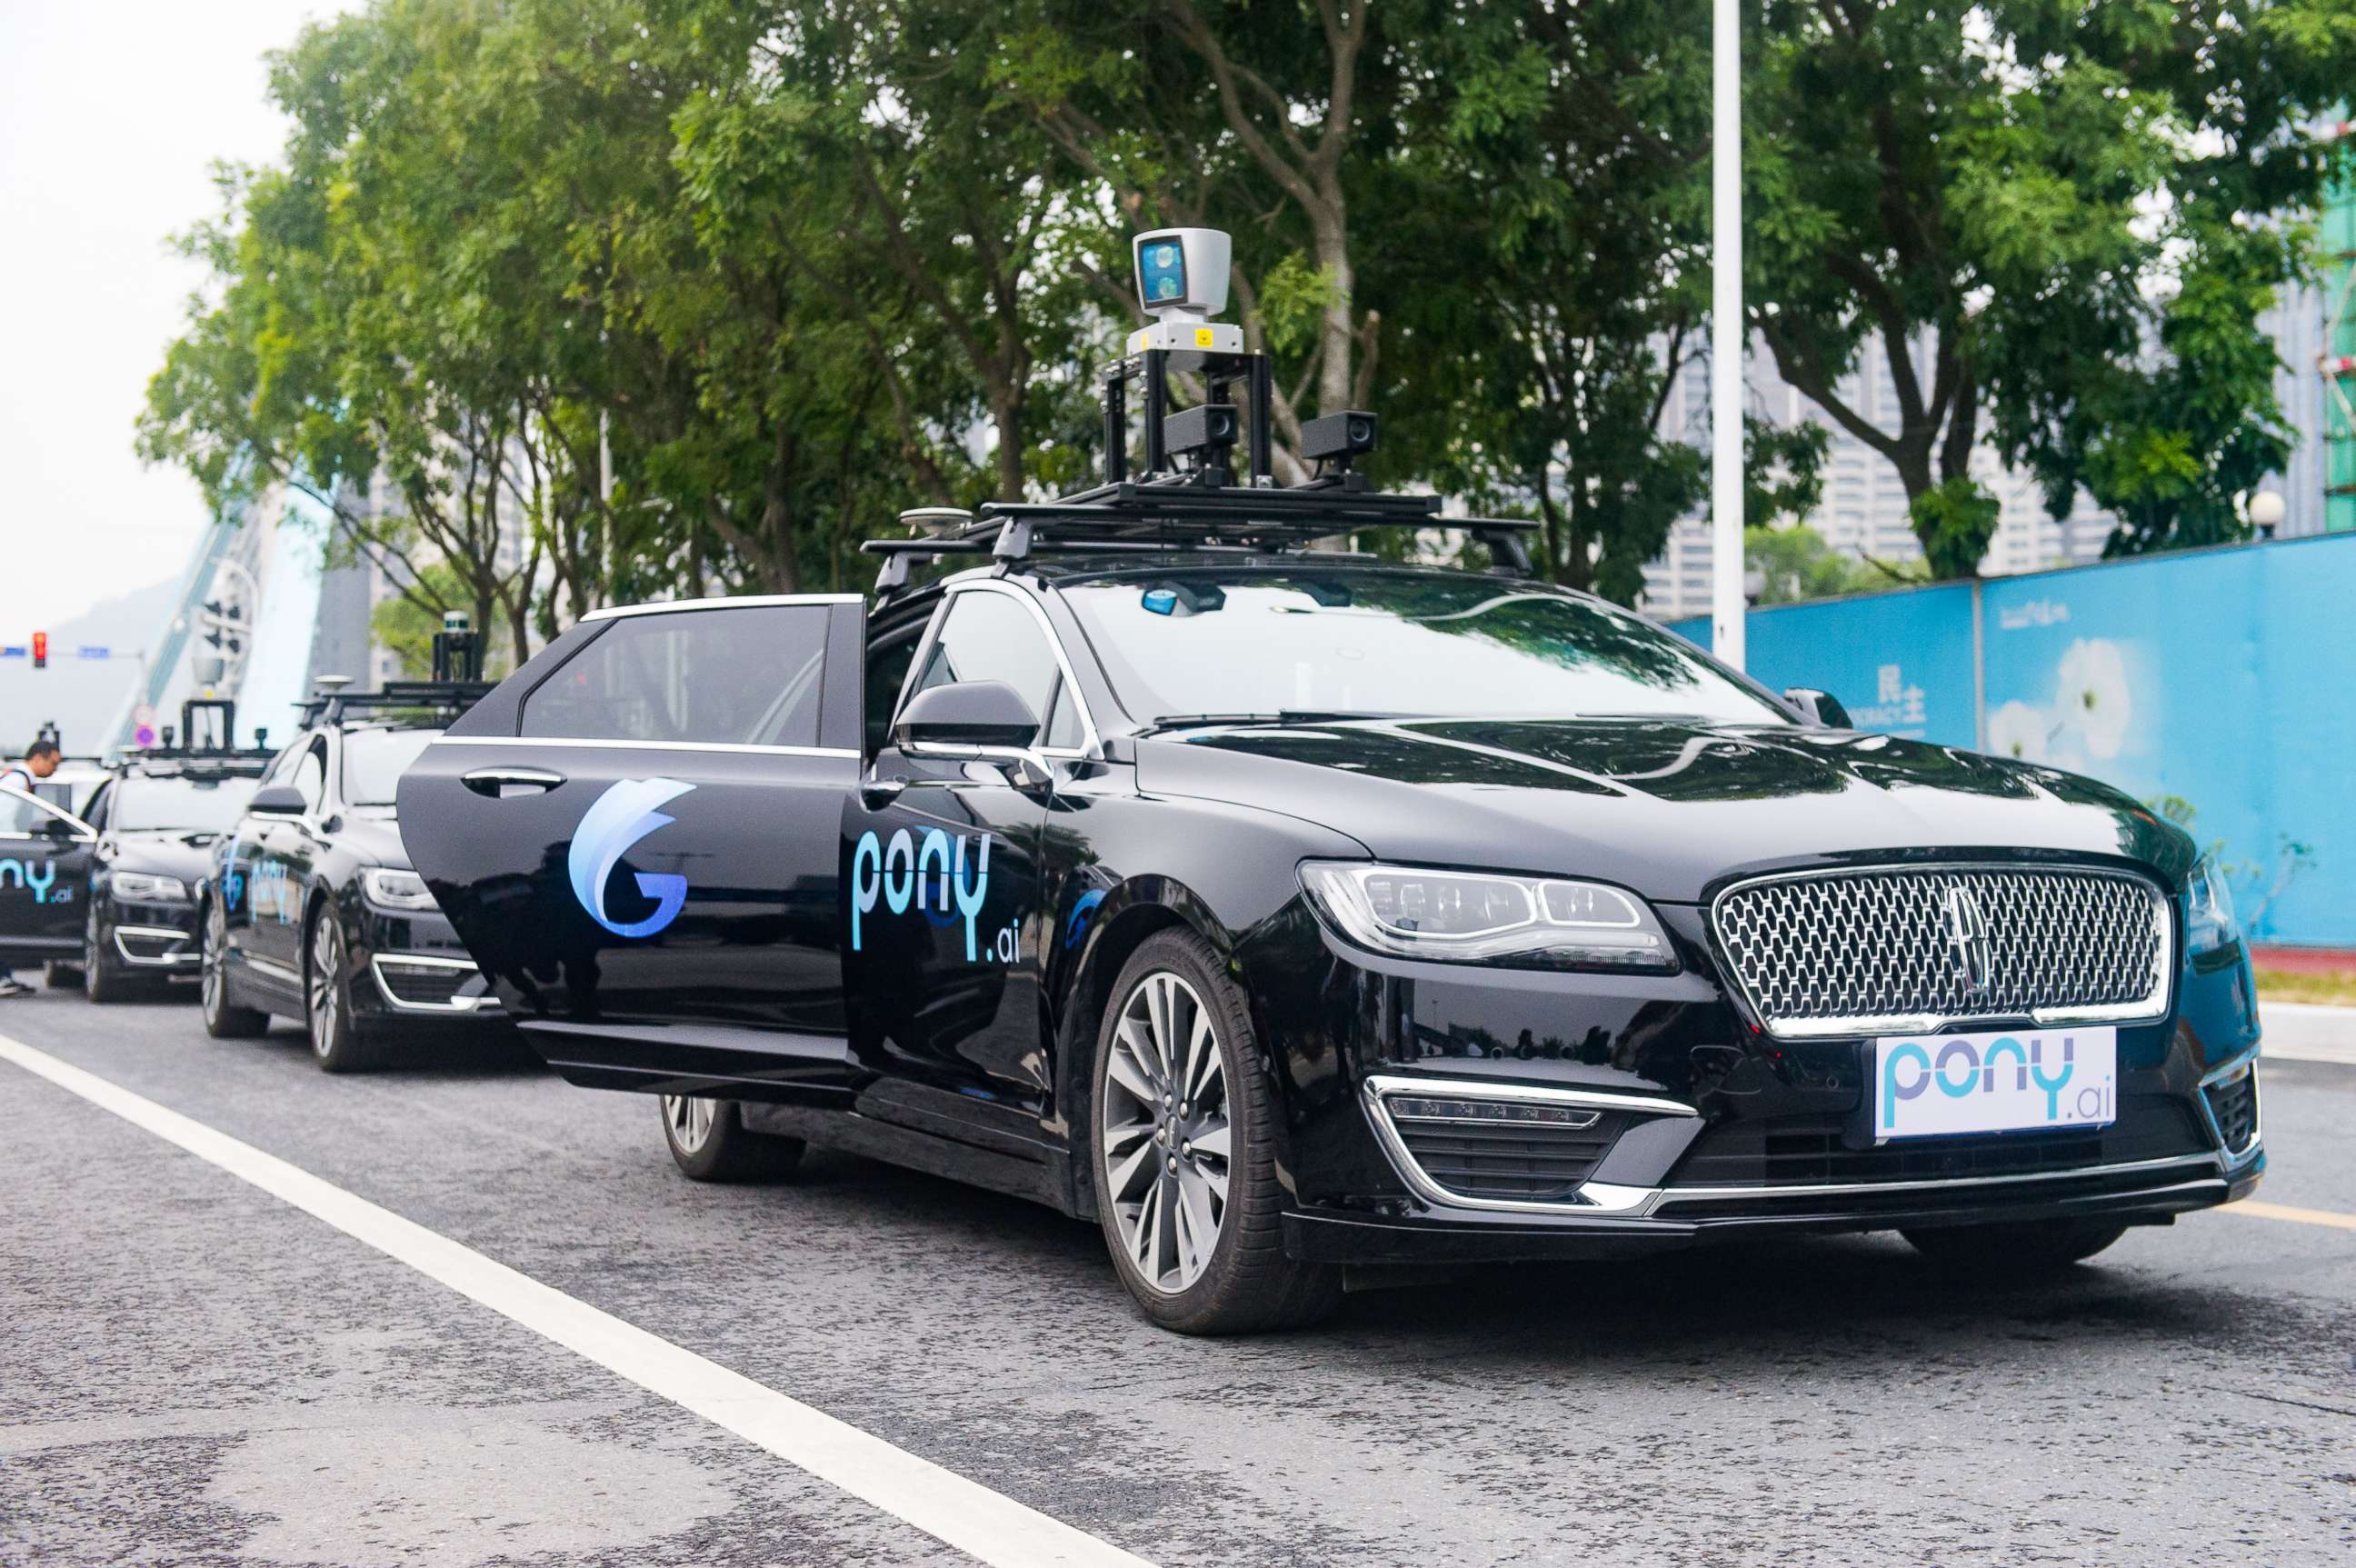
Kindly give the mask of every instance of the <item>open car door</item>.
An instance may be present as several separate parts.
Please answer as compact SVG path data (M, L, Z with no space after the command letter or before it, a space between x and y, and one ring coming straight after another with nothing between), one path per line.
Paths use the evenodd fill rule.
M397 800L403 840L412 860L528 1040L567 1079L588 1086L830 1104L850 1086L840 929L839 827L861 763L863 602L855 595L739 598L594 611L455 722L402 777Z
M15 962L80 958L82 950L95 832L79 818L45 800L9 789L0 789L0 954Z

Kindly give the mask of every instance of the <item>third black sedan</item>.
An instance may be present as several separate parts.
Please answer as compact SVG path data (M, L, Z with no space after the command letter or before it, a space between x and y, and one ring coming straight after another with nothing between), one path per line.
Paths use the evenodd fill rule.
M195 980L200 961L195 893L204 878L211 845L237 824L252 793L267 756L234 754L132 757L92 792L85 815L96 836L80 970L81 981L90 1000L106 1004L176 979Z

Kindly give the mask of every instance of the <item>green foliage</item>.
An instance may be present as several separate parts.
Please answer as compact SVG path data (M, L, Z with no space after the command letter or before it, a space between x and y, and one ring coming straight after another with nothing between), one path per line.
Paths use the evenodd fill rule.
M1275 361L1279 476L1301 479L1301 421L1344 406L1385 414L1376 475L1537 521L1545 575L1630 601L1673 525L1708 493L1699 426L1665 427L1708 330L1709 56L1704 0L1205 5L1198 0L378 0L301 33L272 63L271 91L291 128L273 166L221 173L222 212L182 239L215 274L150 388L140 448L193 471L217 499L285 484L328 509L335 550L382 563L419 625L462 607L519 654L595 603L673 594L858 586L902 507L1052 493L1085 483L1101 456L1095 380L1131 319L1127 237L1160 223L1213 223L1235 233L1235 314ZM2253 6L1762 0L1752 9L1748 163L1751 322L1788 377L1899 467L1935 571L1973 571L1995 514L1966 472L1983 429L2062 505L2083 486L2120 515L2119 551L2233 537L2233 502L2284 450L2257 312L2306 260L2299 225L2328 160L2297 129L2356 66L2356 8L2344 0L2281 0ZM1826 434L1747 424L1745 521L1763 528L1816 507ZM1840 401L1839 385L1875 335L1901 346L1901 429L1879 431ZM1826 581L1820 560L1792 564L1792 582Z
M1920 0L1766 0L1746 48L1747 294L1755 324L1787 379L1893 465L1909 492L1915 526L1941 576L1969 574L1982 511L1962 485L1984 430L2008 461L2037 475L2057 516L2068 511L2081 486L2121 517L2115 553L2234 537L2233 498L2281 461L2286 448L2271 387L2275 355L2256 316L2302 264L2298 219L2317 203L2330 161L2306 126L2343 99L2356 57L2356 10L2342 0L2122 4L2117 0L2001 0L1962 7ZM1851 402L1843 381L1867 351L1887 354L1896 394L1896 430L1879 425Z
M1761 575L1761 590L1756 602L1762 605L1793 603L1874 589L1888 585L1851 558L1831 548L1815 530L1798 525L1782 528L1751 525L1745 530L1745 567Z
M1967 476L1954 477L1912 497L1909 518L1934 580L1974 576L1998 524L2001 505Z

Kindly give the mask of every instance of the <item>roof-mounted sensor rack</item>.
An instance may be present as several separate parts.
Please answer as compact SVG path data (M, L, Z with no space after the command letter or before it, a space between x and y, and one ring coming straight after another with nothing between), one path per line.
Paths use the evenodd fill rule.
M493 690L495 682L476 681L388 681L380 691L360 693L338 689L320 692L302 702L302 725L306 727L324 723L338 723L346 718L391 710L424 710L455 718Z
M1532 569L1523 536L1537 525L1525 519L1442 518L1438 497L1377 491L1352 465L1374 450L1378 424L1373 413L1347 410L1304 425L1301 453L1318 465L1312 478L1280 488L1272 474L1272 376L1267 353L1244 350L1238 328L1208 320L1226 302L1226 236L1212 230L1174 230L1141 235L1135 242L1141 305L1158 319L1130 335L1128 354L1103 373L1104 483L1051 502L986 502L969 521L949 508L925 508L905 515L913 538L864 542L862 551L886 558L874 587L880 597L907 587L912 564L972 554L1011 564L1042 554L1116 554L1158 553L1263 553L1306 548L1320 540L1378 527L1462 529L1487 545L1500 571L1525 575ZM1180 413L1170 413L1168 378L1173 371L1199 377L1205 400ZM1142 406L1142 472L1130 473L1130 390L1135 384ZM1242 472L1231 467L1238 440L1245 448Z

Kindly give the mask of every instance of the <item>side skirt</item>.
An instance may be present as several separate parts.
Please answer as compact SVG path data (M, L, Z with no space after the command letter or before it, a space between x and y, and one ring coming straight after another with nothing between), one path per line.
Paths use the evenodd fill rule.
M813 1145L862 1155L1035 1202L1069 1215L1065 1151L1034 1144L1031 1155L1020 1155L965 1142L948 1133L916 1130L846 1109L826 1109L782 1103L740 1102L740 1115L747 1131L802 1138Z

